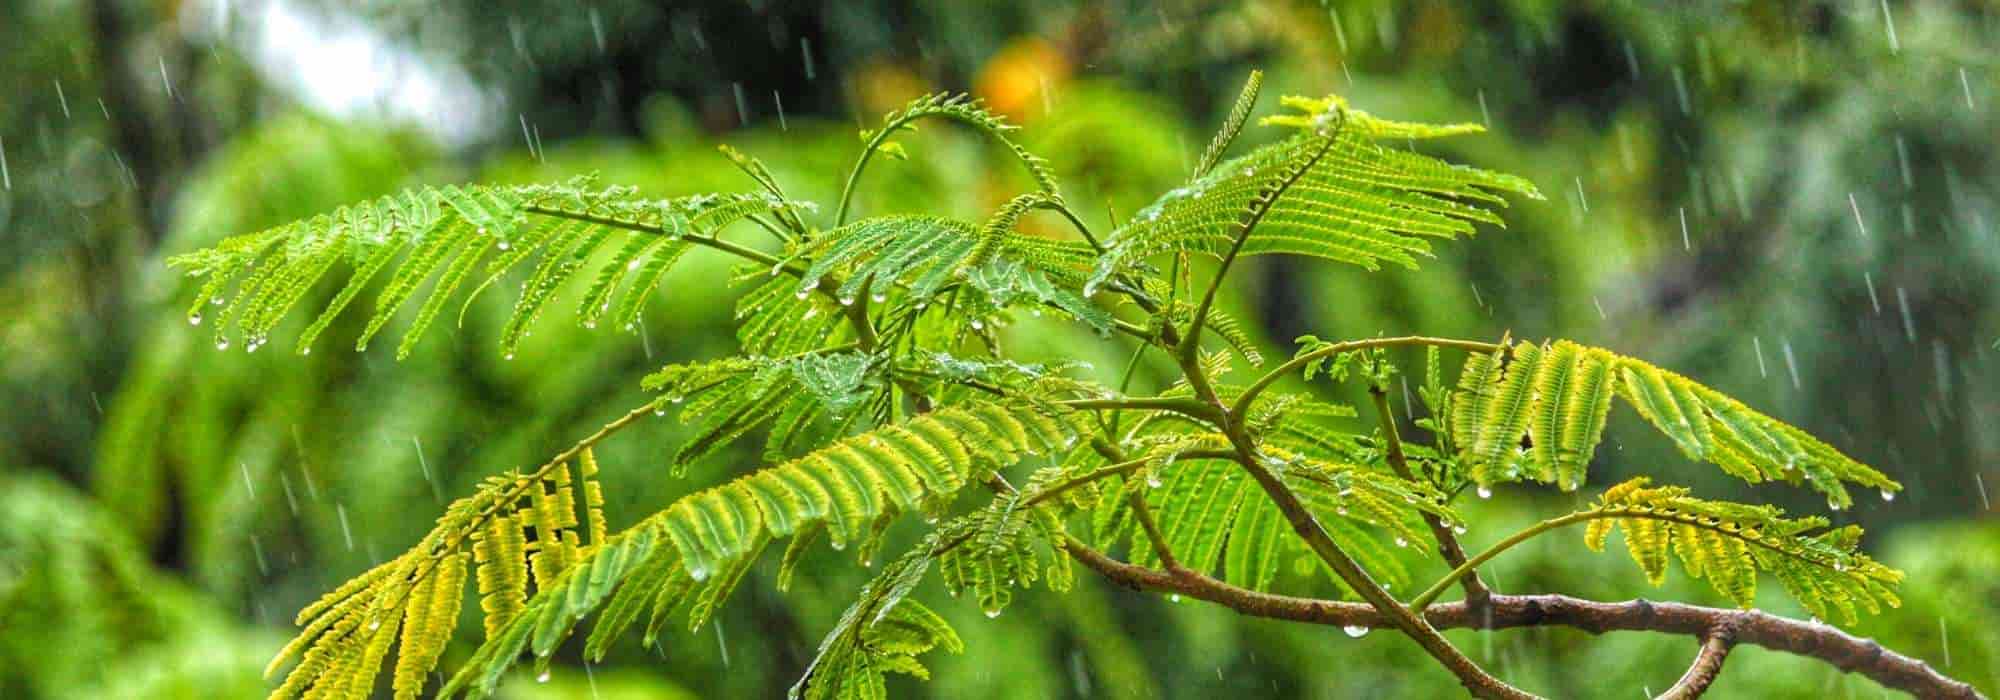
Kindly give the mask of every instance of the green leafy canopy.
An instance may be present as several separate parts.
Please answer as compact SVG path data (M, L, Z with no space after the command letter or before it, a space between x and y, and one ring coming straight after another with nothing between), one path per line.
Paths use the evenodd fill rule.
M1582 487L1614 402L1624 401L1688 455L1745 480L1803 482L1844 508L1849 483L1894 492L1896 483L1800 431L1672 372L1570 341L1493 343L1416 338L1328 342L1306 337L1292 360L1242 384L1223 379L1230 369L1264 362L1244 323L1210 309L1220 280L1240 254L1296 254L1376 269L1383 261L1414 267L1440 242L1498 223L1506 195L1541 198L1527 180L1409 151L1411 141L1479 132L1475 125L1434 126L1379 119L1336 98L1285 98L1288 113L1262 120L1288 134L1237 158L1224 157L1257 108L1262 79L1253 76L1187 181L1103 236L1072 213L1048 164L1012 140L1013 127L965 96L927 95L871 128L831 217L792 197L757 159L725 150L756 186L749 192L656 200L584 177L548 185L423 187L251 234L169 261L202 281L187 318L213 327L218 347L261 348L302 305L315 312L297 336L302 354L362 295L375 299L355 346L360 350L414 304L397 352L403 356L454 300L463 308L488 288L521 289L499 339L508 356L554 301L570 296L579 325L633 328L673 265L698 248L737 258L739 355L661 368L641 383L654 397L539 467L492 478L450 506L413 548L344 584L299 614L302 631L271 665L288 671L274 696L367 697L387 664L396 697L420 695L456 634L464 588L476 589L483 632L440 694L489 695L523 654L544 666L585 618L595 617L582 654L599 659L640 620L648 645L675 621L699 629L779 539L778 586L788 586L806 550L821 542L884 566L832 628L794 697L882 698L884 673L926 674L918 655L963 647L944 620L915 599L928 572L998 616L1021 587L1070 588L1072 554L1096 546L1139 566L1206 574L1256 592L1323 584L1370 602L1408 585L1425 555L1462 559L1451 536L1465 527L1451 503L1465 488L1518 480ZM1670 550L1737 604L1748 605L1758 571L1771 573L1816 615L1894 602L1895 573L1855 552L1857 531L1760 507L1695 500L1682 489L1633 482L1559 524L1588 521L1592 548L1615 526L1650 579L1660 579ZM964 125L1024 165L1034 185L979 222L922 213L847 218L873 155L912 157L894 138L928 119ZM594 447L632 423L673 412L696 429L669 459L674 475L700 460L743 458L731 446L761 437L759 460L619 531L609 527ZM1003 324L1043 313L1117 339L1174 360L1183 376L1151 393L1101 385L1081 366L1018 363L1003 351ZM1293 376L1364 381L1385 409L1392 347L1425 345L1423 442L1357 423L1359 410L1274 385ZM1075 230L1061 239L1021 232L1016 225L1033 211L1055 212ZM1195 257L1219 260L1204 298L1192 286ZM924 532L904 555L881 557L900 527ZM1445 350L1467 354L1455 383L1443 378Z

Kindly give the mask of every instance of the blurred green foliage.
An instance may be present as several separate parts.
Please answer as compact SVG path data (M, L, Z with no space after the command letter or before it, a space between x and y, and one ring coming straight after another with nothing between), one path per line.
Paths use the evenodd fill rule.
M2000 481L2000 389L1991 342L2000 335L2000 56L2000 10L1989 3L1600 4L1385 2L1108 5L941 3L928 7L845 6L820 12L737 3L670 12L613 2L583 12L451 2L419 18L396 6L368 6L360 16L467 71L514 105L481 143L454 149L393 125L315 116L272 91L240 48L192 7L31 0L0 7L0 73L31 77L0 87L0 144L12 184L0 193L0 502L0 697L251 697L293 609L417 537L444 501L486 475L539 460L637 401L636 377L665 362L720 356L734 349L727 288L678 281L722 279L724 260L705 258L669 277L637 337L545 322L511 363L492 351L507 303L485 298L456 327L397 364L385 348L298 356L216 352L172 302L186 296L158 258L415 183L548 181L589 171L658 196L749 188L713 146L722 140L765 160L796 197L829 204L856 149L855 124L925 89L975 88L1026 125L1024 143L1056 164L1072 199L1100 231L1179 182L1248 67L1266 67L1269 94L1339 92L1376 113L1487 122L1498 136L1448 143L1453 159L1530 173L1552 201L1508 211L1509 230L1446 248L1422 271L1363 271L1265 260L1247 267L1224 309L1262 319L1261 336L1282 355L1295 335L1562 336L1648 356L1802 426L1910 485L1907 497L1838 514L1876 529L1879 559L1908 571L1903 608L1855 628L1993 693L2000 685L2000 539L1984 484ZM946 604L970 651L934 662L937 680L894 690L951 697L1446 696L1457 687L1404 642L1240 618L1218 607L1145 598L1089 581L1068 597L1029 596L997 621ZM822 551L781 601L762 567L720 618L713 642L620 651L603 667L564 666L548 684L509 683L517 697L772 696L791 683L867 571ZM1535 692L1587 697L1610 687L1665 688L1694 649L1686 639L1548 631L1451 635L1499 675ZM922 207L970 217L998 206L1019 182L979 140L942 125L910 140L912 159L872 170L857 206L875 213ZM1630 566L1559 541L1511 551L1492 572L1500 589L1719 602L1697 583L1650 590ZM658 420L601 451L616 482L609 514L625 524L753 462L752 452L724 453L677 481L655 466L682 430ZM1874 696L1873 684L1790 656L1742 648L1717 687L1753 697ZM1668 445L1615 420L1601 478L1678 460ZM1078 330L1024 321L1009 336L1026 353L1120 368L1124 356L1073 356ZM1486 517L1524 524L1573 502L1509 500L1501 493ZM546 132L539 154L520 148L515 115ZM1740 487L1688 470L1703 495L1741 496ZM1474 548L1506 534L1473 531Z

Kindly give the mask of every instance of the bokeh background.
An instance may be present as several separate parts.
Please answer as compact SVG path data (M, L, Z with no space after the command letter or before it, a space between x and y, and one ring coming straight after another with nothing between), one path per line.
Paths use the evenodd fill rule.
M704 258L669 277L638 335L584 331L556 313L509 363L493 340L510 300L491 294L401 363L384 349L311 354L220 352L181 313L190 291L162 257L417 183L549 181L588 172L662 196L751 188L713 148L724 141L765 160L796 196L830 203L866 125L928 90L969 90L1018 123L1098 229L1180 182L1250 68L1267 70L1266 95L1339 93L1381 116L1486 123L1493 133L1423 146L1533 179L1549 199L1514 203L1507 228L1447 247L1420 272L1260 258L1242 268L1227 302L1282 356L1296 335L1564 336L1650 358L1800 425L1906 483L1906 493L1829 515L1870 527L1872 552L1908 572L1903 607L1855 627L1994 694L2000 681L2000 348L2000 5L1988 0L1790 2L1043 2L642 3L8 0L0 8L0 539L0 697L260 697L260 672L303 602L414 542L445 502L484 476L541 459L642 399L635 379L653 366L735 352L726 260ZM900 697L1444 697L1456 686L1405 641L1241 618L1223 608L1145 597L1088 580L1069 596L1028 595L999 620L943 603L971 649L933 662L935 681L894 685ZM643 650L634 639L592 668L566 648L550 681L507 683L508 698L773 697L790 685L867 571L827 551L780 597L759 568L711 628ZM1452 634L1474 658L1526 689L1573 698L1667 687L1694 650L1686 638L1541 630ZM1003 152L942 124L910 139L910 160L877 164L858 203L867 213L932 208L976 220L1020 188ZM1561 534L1503 556L1488 575L1504 591L1722 601L1699 583L1651 588L1620 554L1593 554ZM613 523L629 523L755 462L752 450L725 454L680 479L662 467L682 428L668 419L640 426L604 449ZM1614 420L1594 485L1644 471L1724 497L1826 511L1802 489L1744 486L1680 457L1628 417ZM1877 697L1880 687L1815 663L1744 647L1716 684L1721 697ZM1475 548L1584 498L1523 488L1476 504ZM1022 322L1015 343L1116 369L1123 353L1073 329ZM1764 586L1763 609L1799 614L1774 584Z

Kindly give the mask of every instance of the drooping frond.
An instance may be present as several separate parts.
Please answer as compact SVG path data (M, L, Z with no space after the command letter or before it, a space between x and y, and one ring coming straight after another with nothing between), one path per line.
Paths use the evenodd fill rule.
M794 700L881 700L886 697L883 674L893 671L927 679L928 673L915 657L938 648L957 654L964 646L946 622L920 603L906 599L945 544L946 530L942 528L909 553L891 563L859 593L856 602L848 608L825 639L803 677L789 690L788 697Z
M1851 525L1833 528L1821 517L1787 518L1774 506L1754 506L1692 498L1684 487L1649 487L1650 480L1642 476L1607 489L1593 509L1574 517L1588 517L1586 544L1599 552L1613 527L1622 529L1631 556L1656 586L1664 580L1670 549L1691 576L1703 579L1742 608L1754 604L1758 570L1770 573L1813 615L1830 620L1836 610L1849 625L1857 622L1857 606L1878 613L1882 605L1897 606L1900 599L1889 589L1903 578L1903 573L1876 562L1858 550L1860 528Z
M418 694L455 626L457 604L468 576L476 580L486 633L484 643L446 685L444 693L489 694L518 656L531 651L543 663L584 616L603 610L585 648L594 657L649 610L648 639L683 612L691 629L707 622L773 538L823 531L835 546L877 537L889 518L947 496L975 477L1031 455L1064 451L1074 439L1073 417L1053 405L1014 398L957 404L829 444L802 457L682 498L667 509L616 535L606 535L595 457L583 446L575 472L566 461L529 474L491 479L481 490L452 504L433 531L408 552L342 586L300 613L301 634L273 660L273 671L295 657L299 661L276 694L281 697L364 697L398 639L403 644L394 671L399 697ZM719 365L676 367L651 382L664 391L741 369ZM1032 516L1033 528L1061 528L1048 516Z
M1632 404L1646 419L1675 442L1688 457L1712 462L1731 474L1753 483L1773 479L1806 484L1825 495L1831 508L1844 509L1853 503L1843 483L1848 482L1893 494L1903 487L1880 472L1843 454L1804 431L1757 412L1738 401L1680 375L1636 360L1626 359L1619 366L1618 394Z
M539 588L523 609L480 649L447 688L486 694L523 650L545 658L582 617L601 606L605 610L585 649L599 652L638 617L647 595L653 595L649 640L675 611L685 609L691 628L706 621L772 539L789 535L825 532L836 547L878 534L880 524L895 514L923 508L922 500L949 495L978 472L1003 466L1023 456L1060 450L1073 434L1066 417L1043 405L1007 401L947 407L905 422L842 440L797 459L686 497L614 539L619 544L593 553L553 585Z
M1612 395L1622 397L1691 458L1713 462L1730 474L1754 483L1773 479L1805 484L1827 496L1830 507L1843 508L1852 502L1843 481L1894 493L1902 486L1794 427L1754 411L1719 392L1642 361L1562 340L1542 345L1524 342L1508 344L1500 352L1468 358L1451 402L1452 437L1472 478L1483 484L1527 478L1554 483L1569 491L1583 483L1585 471L1603 432Z
M629 328L663 273L687 250L686 236L708 236L723 226L755 213L778 212L793 216L806 205L763 194L707 195L669 200L644 200L628 187L597 188L587 177L552 185L423 187L255 233L229 238L212 248L174 257L168 262L206 280L187 317L197 325L212 317L218 346L227 348L234 333L249 351L261 347L282 320L336 268L350 268L345 282L299 337L299 352L309 352L315 339L373 283L387 276L356 347L364 348L410 301L421 302L397 353L404 356L482 264L485 279L466 295L468 301L509 271L526 268L529 276L501 335L502 348L509 353L564 284L577 279L589 280L580 297L578 322L593 327L610 312L620 283L626 290L610 320ZM602 263L592 266L601 251L610 251Z
M864 164L873 153L879 150L892 154L901 154L901 144L888 140L901 131L915 129L914 122L926 118L934 117L947 119L968 125L1004 146L1016 155L1042 192L1054 194L1057 190L1053 173L1044 159L1029 152L1011 138L1010 133L1019 128L984 108L982 102L967 95L939 92L920 97L885 115L881 129L862 131L861 136L867 144L861 157Z
M536 473L491 479L479 492L453 503L430 533L412 549L341 586L300 612L297 622L305 629L272 660L269 674L296 658L297 662L272 697L367 698L392 646L399 648L391 683L398 698L417 697L456 628L467 576L475 577L489 645L515 636L523 618L541 611L529 596L531 588L539 599L549 591L567 587L577 565L617 539L603 536L594 457L585 449L582 469L573 476L568 463L558 463Z
M1287 98L1286 104L1307 110L1305 117L1270 117L1265 122L1302 127L1300 134L1221 164L1189 185L1175 190L1141 211L1109 238L1110 250L1100 259L1089 288L1135 268L1145 259L1168 250L1221 254L1232 245L1245 211L1270 191L1271 173L1306 166L1300 181L1285 190L1242 246L1241 254L1286 253L1316 256L1376 269L1383 260L1414 267L1419 257L1430 256L1430 239L1472 235L1475 223L1503 224L1488 207L1505 206L1499 192L1541 198L1533 186L1518 177L1451 164L1442 160L1378 144L1379 140L1424 138L1476 131L1477 127L1432 127L1385 121L1346 107L1337 97L1316 101Z
M955 598L970 592L988 617L997 617L1011 601L1013 587L1027 588L1044 577L1050 590L1067 591L1074 579L1067 553L1062 549L1065 532L1055 506L1048 505L1026 506L1022 492L995 497L987 506L938 531L963 542L940 553L938 563L942 580ZM1031 483L1026 492L1034 492L1038 485Z

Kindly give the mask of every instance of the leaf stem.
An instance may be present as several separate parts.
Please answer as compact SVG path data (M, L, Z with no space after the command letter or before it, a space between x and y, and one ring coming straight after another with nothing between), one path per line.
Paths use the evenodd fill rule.
M1413 599L1410 604L1410 608L1420 613L1437 599L1454 582L1459 580L1478 567L1501 553L1534 537L1554 529L1598 518L1611 516L1602 511L1591 510L1573 513L1539 522L1506 538L1467 560Z
M1218 418L1217 410L1212 406L1192 398L1167 396L1163 397L1128 397L1097 399L1078 399L1059 401L1059 405L1084 410L1109 410L1130 409L1168 411L1180 413L1207 422L1216 422Z
M1155 554L1160 560L1164 568L1170 572L1179 571L1184 569L1171 550L1150 509L1142 494L1135 491L1127 493L1128 503L1133 510L1135 516L1149 540Z
M1474 352L1492 352L1499 349L1500 345L1477 341L1421 336L1401 336L1339 342L1302 354L1271 370L1254 382L1241 394L1230 411L1241 416L1251 407L1257 396L1278 380L1322 358L1340 353L1369 348L1422 345L1453 348Z
M1387 460L1398 476L1406 481L1417 482L1416 476L1408 465L1396 424L1384 387L1371 382L1368 392L1380 418L1385 438ZM1466 563L1467 557L1451 528L1445 524L1436 514L1425 512L1422 516L1439 545L1440 553L1449 565L1460 567ZM1459 579L1465 589L1468 602L1474 605L1480 605L1490 598L1491 593L1480 579L1476 569L1468 569Z
M1337 124L1331 132L1322 136L1323 141L1305 161L1289 172L1282 173L1270 189L1260 192L1243 221L1228 251L1222 259L1189 323L1180 352L1184 358L1193 358L1198 347L1206 317L1210 311L1219 290L1231 267L1250 235L1279 199L1331 150L1338 139L1341 126Z

